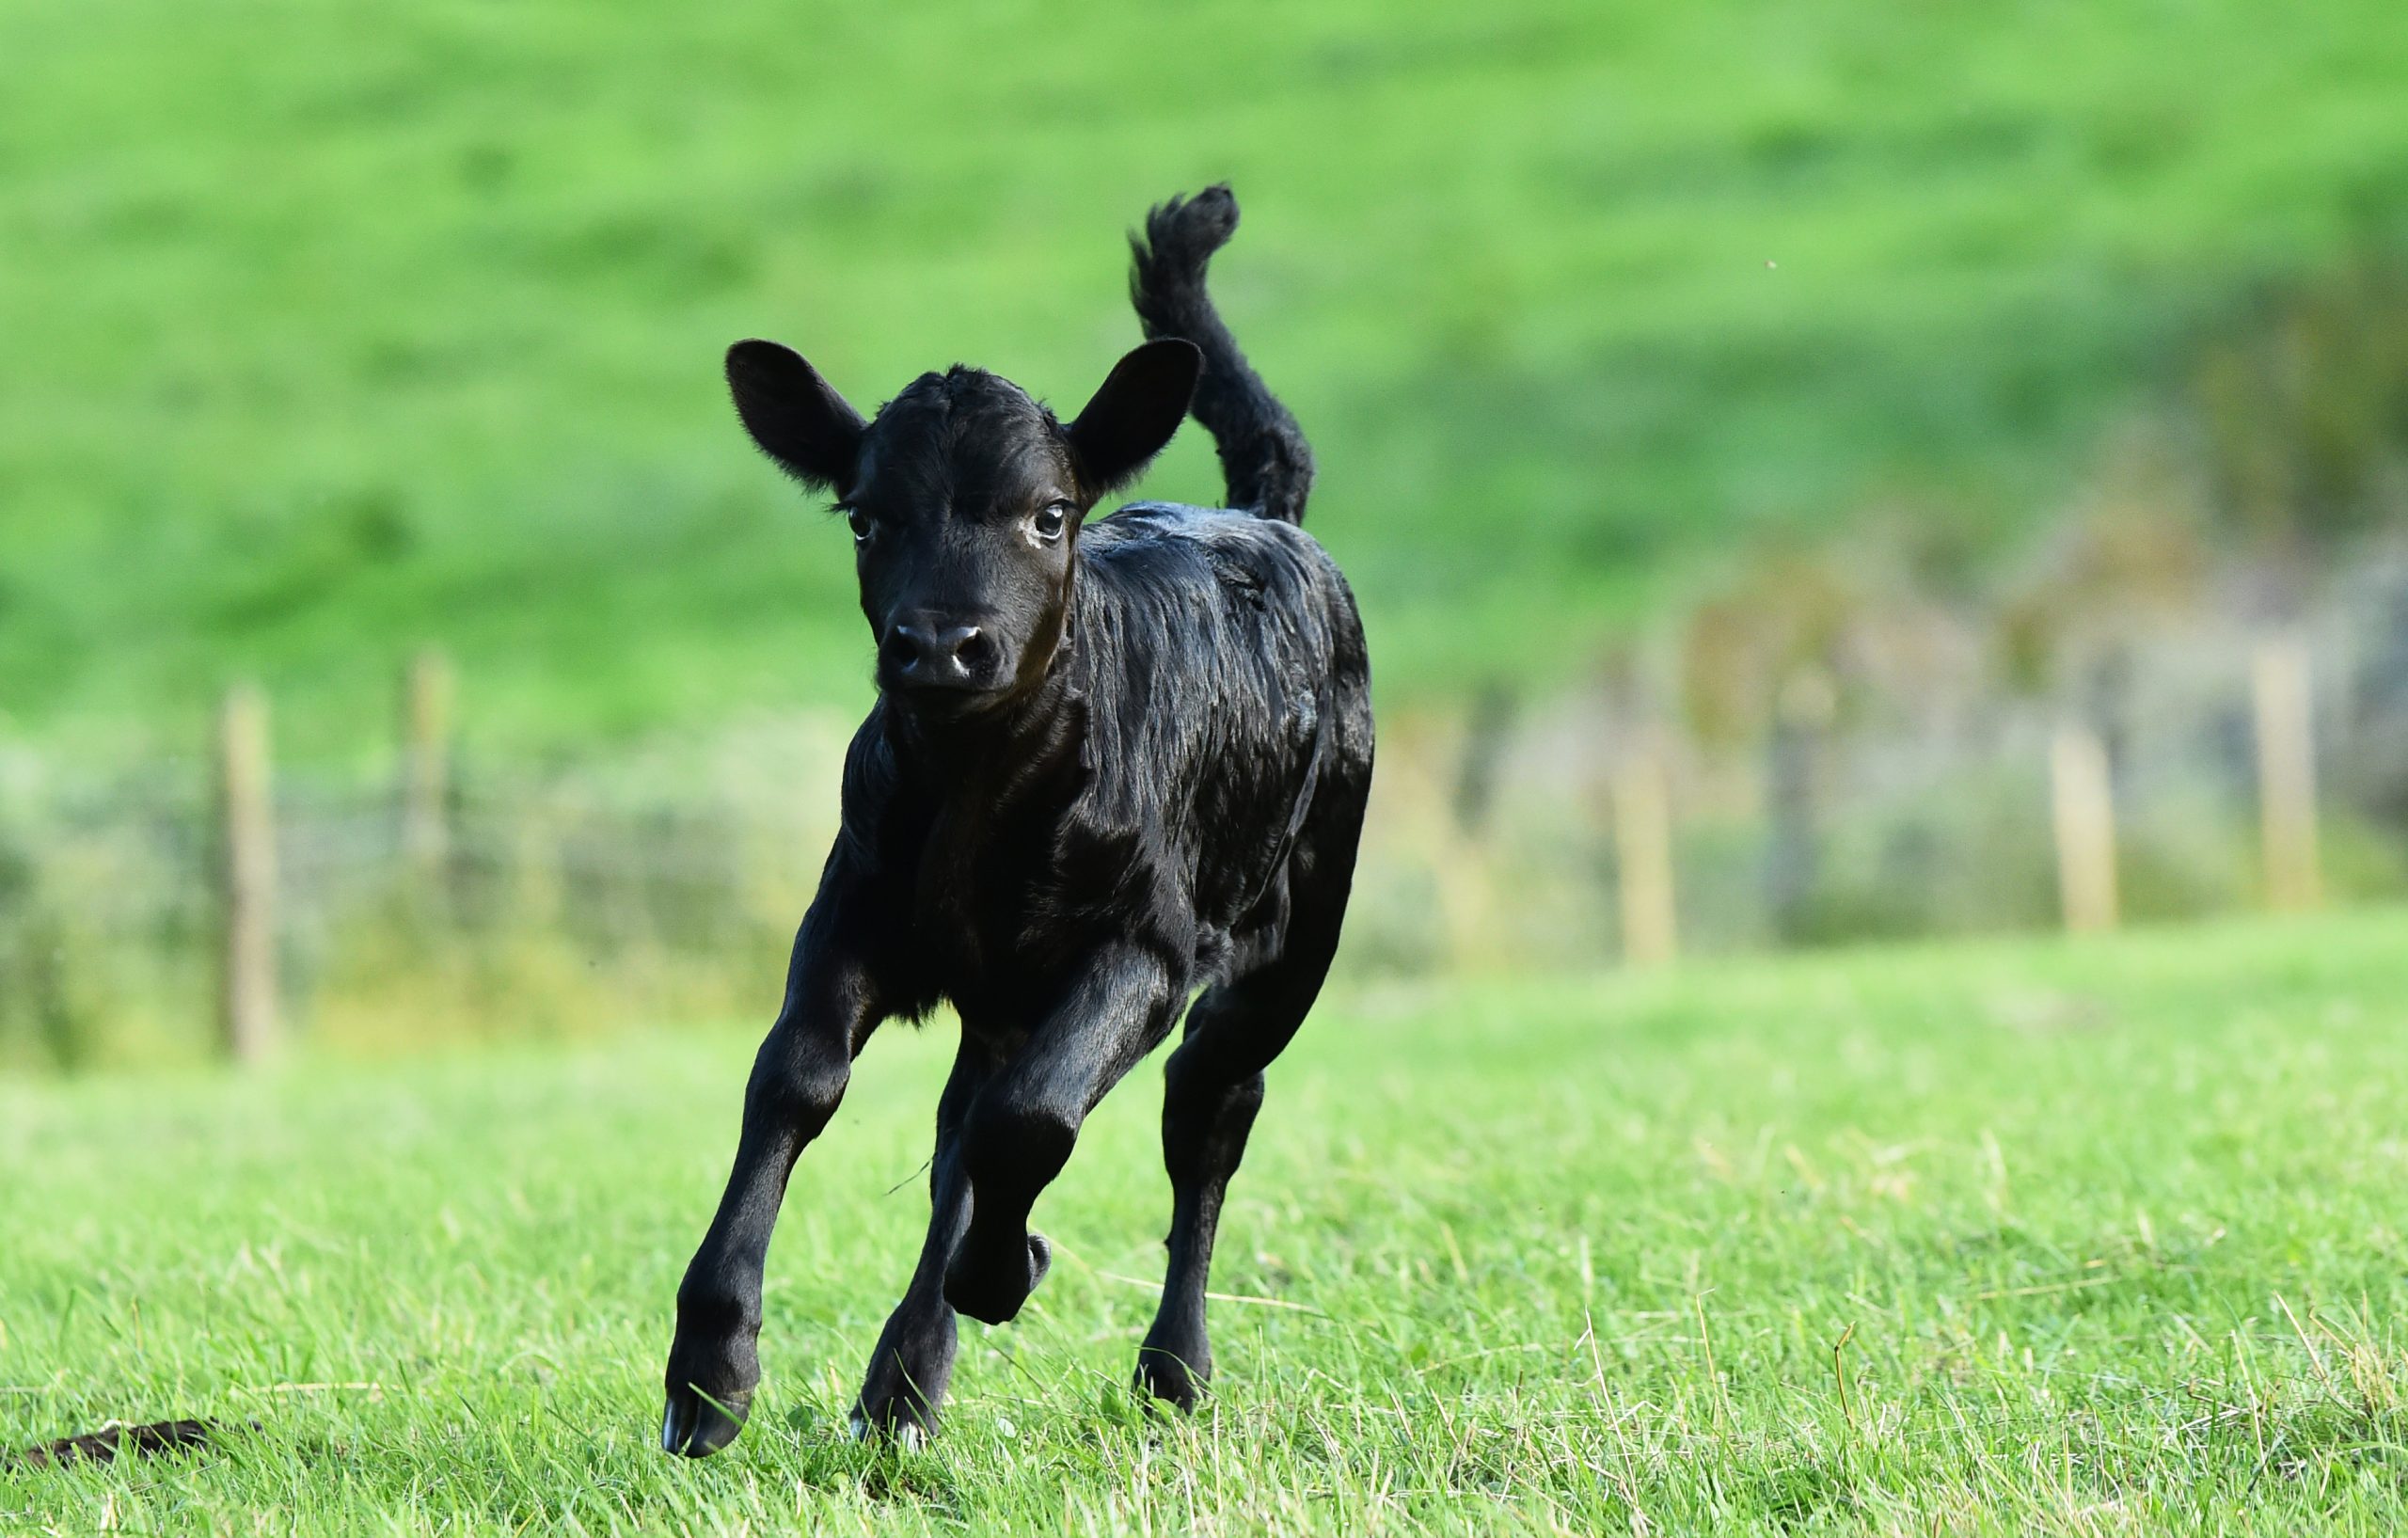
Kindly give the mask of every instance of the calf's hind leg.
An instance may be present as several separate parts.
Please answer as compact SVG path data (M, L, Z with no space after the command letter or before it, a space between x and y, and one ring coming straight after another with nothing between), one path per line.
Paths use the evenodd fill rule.
M1358 743L1348 734L1345 771L1324 780L1288 860L1283 904L1273 908L1248 963L1227 981L1207 990L1189 1010L1183 1040L1166 1064L1162 1141L1174 1197L1166 1278L1158 1312L1139 1350L1137 1388L1190 1411L1213 1371L1206 1325L1206 1287L1227 1184L1241 1162L1264 1093L1263 1071L1292 1039L1321 991L1337 948L1351 885L1370 777L1369 721L1362 719Z
M1301 1023L1317 988L1280 988L1260 973L1207 991L1191 1009L1186 1037L1166 1066L1162 1137L1174 1199L1166 1278L1160 1308L1140 1349L1135 1382L1142 1390L1190 1410L1212 1370L1205 1320L1207 1281L1225 1190L1241 1161L1264 1093L1262 1068L1284 1047Z
M1190 1411L1212 1371L1205 1317L1207 1281L1226 1188L1241 1161L1264 1093L1263 1070L1292 1039L1319 992L1336 946L1339 914L1334 910L1290 932L1288 952L1201 994L1190 1011L1184 1039L1166 1064L1162 1136L1174 1198L1166 1279L1158 1313L1141 1346L1135 1380L1139 1389Z

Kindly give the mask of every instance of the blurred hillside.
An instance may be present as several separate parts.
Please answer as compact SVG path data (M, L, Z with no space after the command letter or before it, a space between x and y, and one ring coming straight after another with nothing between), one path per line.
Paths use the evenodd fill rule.
M1313 523L1355 575L1390 695L1443 692L1502 670L1584 667L1585 644L1652 614L1742 538L1897 515L1978 563L2059 506L2110 422L2162 388L2262 291L2396 246L2408 189L2408 35L2392 2L1981 6L1501 4L1480 8L1001 5L911 9L452 0L369 8L309 0L24 0L0 11L0 732L105 753L198 744L220 683L254 673L275 692L286 751L341 756L389 735L391 671L413 643L438 639L461 660L468 737L499 751L715 722L752 708L863 701L865 651L844 539L745 447L717 382L719 351L747 333L793 341L865 408L927 367L973 359L1073 407L1136 333L1121 297L1121 230L1154 197L1227 176L1248 212L1219 284L1240 336L1314 435L1325 469ZM1190 434L1147 489L1198 499L1218 493L1207 445Z

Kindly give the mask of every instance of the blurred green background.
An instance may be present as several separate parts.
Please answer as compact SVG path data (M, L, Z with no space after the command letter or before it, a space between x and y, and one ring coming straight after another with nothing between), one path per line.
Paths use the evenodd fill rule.
M2408 905L2408 12L2399 0L1983 0L822 6L748 0L0 0L0 1530L581 1530L1532 1528L1564 1530L2396 1531L2408 1488L2407 1152L2398 1134ZM1071 409L1133 341L1121 235L1157 198L1226 178L1246 219L1213 276L1222 309L1321 456L1310 526L1350 571L1372 633L1381 757L1339 967L1275 1089L1222 1245L1224 1398L1191 1430L1136 1429L1119 1397L1162 1206L1146 1070L1104 1110L1046 1216L1064 1263L1015 1335L973 1337L949 1443L902 1463L840 1441L856 1364L904 1258L943 1037L884 1036L790 1214L769 1295L771 1390L740 1450L695 1471L651 1451L673 1275L725 1165L744 1043L711 1022L767 1020L835 820L839 758L871 690L847 534L746 443L719 376L731 340L789 341L864 409L956 359L990 366ZM171 1412L217 1418L230 1456L55 1474L10 1467L6 1449ZM1217 501L1210 442L1191 427L1142 490ZM1858 955L1750 961L1747 951L1879 945Z
M751 452L722 400L720 350L756 332L799 344L864 408L930 366L974 360L1073 406L1137 333L1124 303L1122 230L1162 194L1229 178L1247 216L1215 279L1238 335L1309 429L1324 469L1310 522L1356 579L1389 702L1444 698L1494 674L1566 676L1706 579L1742 541L1905 521L1943 559L1979 569L2057 508L2110 423L2165 391L2266 293L2395 247L2408 214L2408 32L2395 2L1959 4L1011 5L895 8L463 0L373 8L310 0L16 0L0 21L0 731L74 758L193 748L227 679L257 675L277 700L279 753L340 759L388 739L397 658L431 640L458 658L466 738L494 751L548 750L715 724L748 710L864 704L867 652L843 536ZM1146 489L1215 500L1209 446L1191 429Z

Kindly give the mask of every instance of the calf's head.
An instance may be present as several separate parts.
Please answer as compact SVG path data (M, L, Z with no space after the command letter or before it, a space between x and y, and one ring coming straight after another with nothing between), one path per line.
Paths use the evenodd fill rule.
M867 421L796 352L773 341L745 341L730 348L725 368L738 414L758 447L803 484L832 492L853 534L862 606L877 642L879 689L937 715L967 714L1018 697L1046 675L1065 635L1081 522L1101 499L1135 477L1176 431L1187 409L1201 365L1199 351L1186 341L1157 340L1124 356L1077 418L1067 425L1007 379L965 366L920 377Z

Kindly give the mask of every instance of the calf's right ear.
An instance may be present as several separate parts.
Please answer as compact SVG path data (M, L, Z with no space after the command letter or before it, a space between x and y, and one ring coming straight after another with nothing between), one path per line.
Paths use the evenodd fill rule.
M787 473L807 485L844 494L852 480L865 423L861 416L800 355L778 342L748 339L730 347L724 368L738 415L756 445Z

